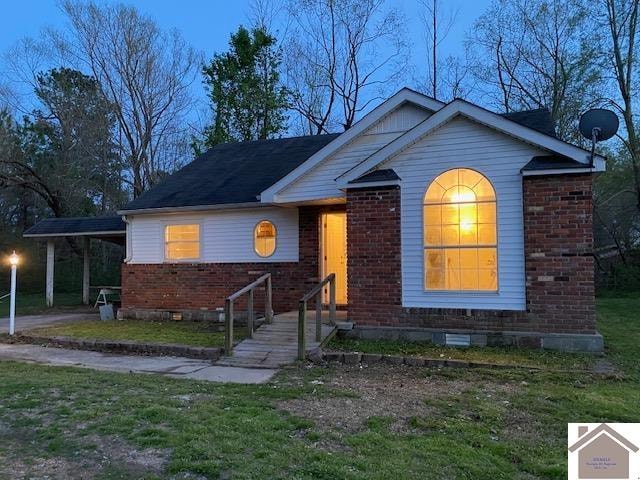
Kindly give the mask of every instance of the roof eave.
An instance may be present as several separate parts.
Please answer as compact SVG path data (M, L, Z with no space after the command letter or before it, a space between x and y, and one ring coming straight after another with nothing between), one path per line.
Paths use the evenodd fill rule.
M161 207L141 209L121 210L117 212L120 215L130 216L148 214L166 214L190 212L196 212L212 210L217 210L238 209L247 208L266 207L265 203L258 201L254 202L249 202L207 205L199 205L176 207Z
M584 168L562 168L550 169L528 170L522 170L521 173L523 177L532 176L546 176L568 174L593 173L605 171L602 169L598 169L594 167L586 167Z
M401 186L401 180L384 180L382 181L361 182L355 183L343 183L338 185L339 189L344 191L347 190L351 190L364 188L383 187Z
M80 231L76 232L54 233L34 233L36 234L23 233L23 238L35 238L58 237L83 236L100 236L104 237L109 236L121 236L126 234L126 230L121 230L116 231L110 230L112 231Z

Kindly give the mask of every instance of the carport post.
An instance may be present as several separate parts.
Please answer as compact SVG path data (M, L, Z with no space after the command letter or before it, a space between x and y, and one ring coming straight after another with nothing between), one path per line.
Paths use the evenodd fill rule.
M86 235L83 239L83 275L82 290L83 304L88 305L90 301L90 238Z
M54 296L54 268L55 248L53 239L47 239L47 255L46 266L46 306L49 307L53 306Z

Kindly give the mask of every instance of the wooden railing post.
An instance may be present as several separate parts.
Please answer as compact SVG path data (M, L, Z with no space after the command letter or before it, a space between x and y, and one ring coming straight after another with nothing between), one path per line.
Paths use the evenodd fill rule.
M298 360L304 361L305 357L306 348L305 339L305 326L307 303L303 300L299 301L298 324Z
M321 342L322 338L322 290L316 296L316 319L315 332L316 342Z
M329 316L329 322L331 326L335 325L336 311L336 293L335 274L332 274L330 281L330 293Z
M248 292L247 309L247 326L249 338L253 338L254 324L254 291L253 289Z
M271 323L273 318L273 314L271 298L271 274L267 273L248 285L237 291L225 299L225 355L232 356L233 342L234 314L234 301L244 294L248 294L247 309L247 327L249 331L249 336L253 338L253 332L255 320L254 301L254 289L266 281L265 316L266 320Z
M225 356L232 356L233 338L233 315L234 317L233 308L233 300L227 298L225 301Z
M272 282L270 274L266 281L265 316L267 323L272 323L273 319L272 298Z

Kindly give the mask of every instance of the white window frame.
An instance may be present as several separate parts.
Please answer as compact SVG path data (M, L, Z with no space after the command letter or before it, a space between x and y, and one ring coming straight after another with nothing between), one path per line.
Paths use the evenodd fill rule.
M163 222L162 239L162 249L164 261L166 263L186 263L201 262L203 255L203 224L202 220L182 220L178 221L169 221ZM200 245L198 250L199 254L198 257L178 259L172 259L167 256L167 246L166 233L168 227L177 226L187 226L190 225L198 225L198 238L197 243ZM189 242L193 244L197 242Z
M500 291L499 234L499 214L498 195L495 186L489 177L479 170L466 166L456 166L442 171L433 177L427 184L421 197L421 212L422 272L422 287L424 292L428 294L449 294L458 295L462 294L480 297L483 296L493 296L498 295ZM485 245L453 246L445 247L444 245L428 247L425 243L425 224L424 203L426 194L433 182L441 175L451 170L458 170L460 169L466 169L475 171L488 181L492 188L494 193L496 209L496 241L495 245ZM427 266L425 258L425 251L428 249L444 249L448 248L496 248L496 290L466 290L428 289L426 283ZM477 204L482 202L474 202Z

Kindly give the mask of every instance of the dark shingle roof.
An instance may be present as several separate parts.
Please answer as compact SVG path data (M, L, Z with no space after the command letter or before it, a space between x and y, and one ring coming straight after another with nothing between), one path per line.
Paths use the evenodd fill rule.
M182 207L256 202L259 194L285 176L338 136L337 134L311 136L221 144L214 147L126 206L123 211L171 207Z
M581 168L586 168L589 166L570 158L559 155L547 155L545 156L535 156L520 170L525 171L547 170Z
M380 170L375 170L364 175L363 175L356 179L349 182L351 184L365 183L372 182L390 181L395 180L400 180L400 178L397 174L393 169L382 169Z
M515 112L503 113L502 116L521 125L531 128L540 132L554 137L556 136L555 127L549 110L545 108L529 110Z
M285 176L338 136L339 134L322 135L222 144L214 147L124 207L123 211L247 203L258 201L259 194ZM548 109L538 109L502 114L507 119L549 135L556 136ZM389 180L385 177L376 177L384 170L378 170L353 182L354 183Z
M63 218L50 218L42 220L35 225L29 228L24 232L24 236L31 236L50 235L54 236L67 235L72 235L82 233L111 233L115 234L122 233L126 230L126 226L120 216L106 216L104 217L85 217Z

